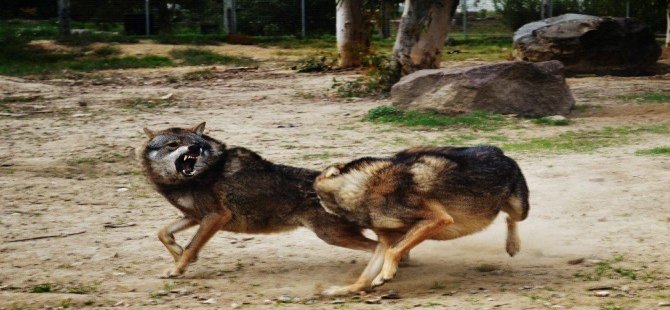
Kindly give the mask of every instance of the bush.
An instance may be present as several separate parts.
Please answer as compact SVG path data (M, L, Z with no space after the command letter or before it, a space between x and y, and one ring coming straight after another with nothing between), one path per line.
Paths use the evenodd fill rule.
M333 58L330 60L328 56L322 55L324 56L314 56L310 57L300 60L296 66L292 67L293 70L297 70L297 72L301 73L318 72L322 72L330 70L337 60Z

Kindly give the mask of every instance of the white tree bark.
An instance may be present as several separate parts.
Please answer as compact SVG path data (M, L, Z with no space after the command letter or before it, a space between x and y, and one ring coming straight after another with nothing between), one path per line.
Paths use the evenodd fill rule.
M439 68L442 51L444 46L453 12L459 0L406 0L405 5L393 51L393 57L400 75L406 75L421 69Z
M362 1L358 0L337 0L336 11L336 27L337 45L340 56L340 67L351 67L360 66L362 58L368 51L370 45L362 10Z

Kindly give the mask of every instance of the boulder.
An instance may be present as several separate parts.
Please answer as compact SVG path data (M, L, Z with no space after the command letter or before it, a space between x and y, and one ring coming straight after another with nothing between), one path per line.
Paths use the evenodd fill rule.
M409 110L431 111L450 115L478 111L536 117L540 116L565 115L569 113L575 102L563 75L563 65L558 61L535 63L519 61L513 61L463 68L420 70L404 77L391 88L392 104L400 109Z
M631 75L652 74L655 70L654 66L661 53L661 49L655 39L654 34L649 27L638 20L633 18L600 17L577 14L567 14L530 23L523 26L514 33L514 48L513 55L518 60L536 62L552 60L559 60L565 65L567 74L606 74Z

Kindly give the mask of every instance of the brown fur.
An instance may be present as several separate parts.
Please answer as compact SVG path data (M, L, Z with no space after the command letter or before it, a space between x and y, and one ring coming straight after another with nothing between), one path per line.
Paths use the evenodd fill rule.
M158 232L158 237L175 260L175 266L166 273L167 277L179 276L185 271L189 264L197 259L197 253L218 230L248 233L272 233L288 231L303 226L315 232L318 237L331 244L354 249L372 251L377 243L363 236L360 228L344 219L328 213L321 207L313 188L313 180L318 175L318 171L273 164L248 149L236 147L229 148L223 143L203 134L204 123L191 129L173 128L160 131L144 130L150 140L144 145L143 164L146 176L160 194L183 213L184 217L166 226ZM184 248L175 242L173 234L198 225L198 229L190 243ZM198 155L189 177L178 170L177 161L185 154Z
M494 147L487 146L474 148L422 147L408 149L389 158L363 158L347 164L341 164L329 167L318 177L314 185L324 208L376 233L380 242L370 262L357 282L348 286L331 288L323 293L330 295L345 294L360 291L392 279L396 272L400 258L425 239L448 240L478 232L488 226L501 210L509 214L506 249L511 257L519 251L519 240L515 222L525 219L528 212L528 192L524 177L516 163Z

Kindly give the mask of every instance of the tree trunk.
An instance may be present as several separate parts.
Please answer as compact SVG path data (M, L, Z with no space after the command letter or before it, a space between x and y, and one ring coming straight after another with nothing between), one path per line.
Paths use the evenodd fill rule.
M406 0L403 14L401 20L393 51L393 57L396 67L398 78L421 69L439 68L441 55L447 35L451 19L459 0Z
M665 43L666 47L670 47L670 2L666 10L667 19L666 34L666 39Z
M59 35L71 35L71 25L70 4L70 0L58 0L58 4L59 26Z
M172 11L168 7L168 0L153 0L158 8L158 21L157 19L158 25L159 33L164 34L168 34L172 32Z
M337 45L340 56L340 67L353 67L360 66L362 57L367 54L370 44L362 10L362 1L358 0L337 0L336 11L336 21Z
M385 1L381 1L381 33L383 38L389 38L391 34L391 25L390 21L392 13L394 7L394 3L388 0L383 0Z

